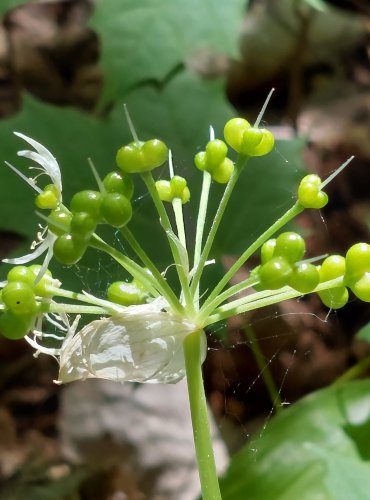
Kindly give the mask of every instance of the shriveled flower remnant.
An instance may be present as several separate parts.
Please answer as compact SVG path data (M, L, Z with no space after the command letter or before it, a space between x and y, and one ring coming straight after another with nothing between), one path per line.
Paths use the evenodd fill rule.
M213 130L204 151L195 155L195 165L202 173L203 179L195 237L195 248L188 252L182 205L190 201L190 192L186 179L175 174L171 156L166 145L158 139L139 141L129 119L134 141L118 150L116 157L118 169L109 173L101 180L92 166L98 185L98 190L82 190L72 197L69 207L63 204L61 176L58 163L50 152L36 141L16 133L36 150L17 153L37 163L40 174L31 180L8 163L37 193L36 206L45 212L46 227L40 232L32 253L19 258L3 260L16 266L11 269L2 285L0 308L0 332L6 337L14 339L25 338L38 352L55 356L60 364L59 383L94 377L123 381L175 383L185 376L184 340L190 335L197 335L200 348L200 363L206 356L205 327L240 313L313 292L318 293L325 305L331 308L343 307L348 301L348 287L361 300L370 302L370 244L359 243L351 247L346 256L331 255L317 265L313 259L305 260L305 240L296 232L279 233L282 227L306 208L321 209L329 200L323 188L331 178L323 182L317 175L309 175L303 178L298 188L296 201L290 209L244 251L216 286L201 296L200 283L221 220L234 187L240 175L249 175L243 170L250 157L266 155L274 148L274 138L270 131L251 125L244 119L236 118L227 122L224 129L225 142L214 138ZM82 291L78 293L63 289L47 268L52 257L68 267L79 262L88 247L107 253L133 277L131 282L116 281L108 284L106 297L99 298ZM177 295L167 281L162 269L158 269L128 227L133 213L131 202L134 190L133 174L141 176L153 201L153 207L171 251L181 292ZM132 259L104 241L97 235L100 224L106 224L118 231L138 257ZM208 235L204 237L208 198L213 181L226 186ZM233 286L228 285L239 269L258 249L261 253L261 264L251 272L248 278ZM169 161L170 179L154 180L151 171ZM99 318L78 329L81 314L96 314ZM24 266L46 252L43 265ZM37 184L42 173L51 180L42 190ZM239 154L235 163L228 156L228 144ZM257 291L241 298L235 297L238 293L252 287ZM48 323L60 330L57 335L48 334ZM56 347L45 347L45 340L52 336ZM175 225L171 223L166 206L173 210ZM76 303L63 303L62 298L73 299Z

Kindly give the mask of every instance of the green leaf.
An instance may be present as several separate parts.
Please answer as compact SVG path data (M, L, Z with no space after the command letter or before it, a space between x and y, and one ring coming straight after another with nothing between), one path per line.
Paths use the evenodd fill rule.
M293 500L300 499L341 500L367 498L370 490L370 478L368 462L370 445L370 380L365 380L327 388L310 395L272 419L260 433L232 459L229 469L221 482L223 500L243 500L247 498L253 500Z
M370 323L369 323L363 327L358 331L357 336L358 339L363 340L369 343L370 343Z
M105 100L115 100L139 83L151 80L161 82L178 66L184 64L186 57L201 49L217 52L236 58L238 54L238 40L243 12L246 8L246 0L230 0L226 2L211 2L204 0L143 0L139 2L131 0L97 0L90 25L101 36L102 52L102 64L105 76Z
M31 3L33 3L26 0L2 0L0 4L0 16L2 16L7 13L7 11L24 4Z

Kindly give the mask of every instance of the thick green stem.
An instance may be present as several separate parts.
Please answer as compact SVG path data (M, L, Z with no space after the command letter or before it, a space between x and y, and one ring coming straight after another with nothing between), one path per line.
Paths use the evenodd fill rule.
M230 268L212 292L202 306L207 307L209 303L213 301L217 296L225 287L244 263L257 251L260 246L291 220L304 210L303 208L298 202L282 216L271 226L248 248L244 252Z
M201 366L202 361L201 356L201 344L203 331L197 331L187 336L184 341L184 349L186 368L188 389L195 446L203 500L221 500L221 495L218 480L212 445L211 435L209 426L207 406L203 382Z
M193 277L190 289L192 294L195 295L198 288L199 282L207 259L211 249L219 226L227 205L240 174L247 161L248 157L240 154L236 163L234 171L226 187L215 216L198 264Z
M262 378L264 382L274 408L275 412L278 413L282 408L280 396L269 368L269 363L267 363L265 358L262 352L260 347L259 342L256 336L253 328L249 325L244 327L244 331L249 342L250 347L253 352L254 356Z

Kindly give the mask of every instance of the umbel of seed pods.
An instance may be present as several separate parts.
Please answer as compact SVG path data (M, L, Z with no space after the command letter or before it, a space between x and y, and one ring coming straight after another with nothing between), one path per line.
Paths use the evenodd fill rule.
M115 159L120 170L108 173L101 183L99 191L89 190L80 191L72 197L69 209L60 203L60 196L55 185L47 185L36 199L36 206L40 209L49 210L48 228L56 237L53 249L54 257L63 264L72 265L78 262L84 254L99 224L108 224L115 228L123 228L132 218L131 200L134 188L131 174L148 172L164 164L168 158L168 148L162 141L154 139L146 142L135 141L119 149ZM302 237L294 232L285 232L274 238L270 239L261 246L261 265L252 271L256 290L277 290L288 286L303 294L311 292L321 283L342 277L339 286L318 292L326 307L336 309L344 306L348 300L348 288L361 300L370 302L370 245L366 243L355 244L348 251L345 257L338 255L330 255L319 265L304 261L305 243ZM25 336L34 322L37 315L48 312L48 307L53 295L52 288L58 286L49 271L39 278L40 266L21 266L13 267L9 272L6 284L0 293L2 308L0 315L0 332L6 337L16 339ZM207 171L215 182L223 184L228 182L234 171L234 163L227 157L228 149L227 144L242 156L262 156L272 150L274 143L273 135L268 130L252 127L245 119L235 118L226 123L224 133L226 142L217 139L209 141L204 151L195 155L195 166L202 171ZM112 302L128 306L147 302L148 292L135 278L131 283L119 281L112 283L107 290L108 299ZM316 175L306 175L298 187L297 202L303 208L320 209L328 203L328 196L321 190L322 180ZM160 180L155 183L161 201L170 202L179 199L183 205L190 200L190 192L185 179L177 175L168 180Z

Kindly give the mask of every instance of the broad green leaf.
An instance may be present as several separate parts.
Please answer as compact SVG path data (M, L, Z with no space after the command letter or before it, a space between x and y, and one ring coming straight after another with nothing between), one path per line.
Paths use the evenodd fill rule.
M100 35L102 47L102 64L105 76L105 100L115 100L140 83L152 80L161 82L177 67L185 62L186 57L203 49L221 53L236 58L238 54L238 41L243 13L246 8L246 0L230 0L226 2L211 2L204 0L143 0L139 2L132 0L97 0L91 23L92 28ZM184 96L178 95L179 101Z
M335 500L362 499L368 498L370 489L369 459L370 443L370 380L365 380L331 387L319 391L303 399L268 422L260 435L255 436L232 460L229 469L221 482L223 500L291 500L302 499Z
M370 343L370 323L368 323L368 324L361 328L357 334L357 338L361 340L363 340Z

